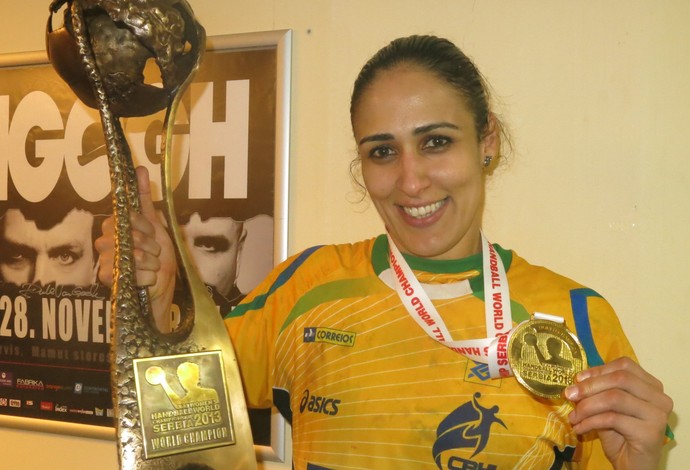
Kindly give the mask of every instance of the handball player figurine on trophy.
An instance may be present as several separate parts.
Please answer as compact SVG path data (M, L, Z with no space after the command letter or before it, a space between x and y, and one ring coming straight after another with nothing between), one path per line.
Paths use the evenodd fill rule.
M85 104L99 111L107 148L116 232L116 253L112 299L111 378L120 464L121 469L256 469L256 463L241 380L233 348L214 303L186 251L173 208L171 146L174 117L183 93L199 66L205 45L205 32L185 0L55 0L51 3L46 35L48 57L58 73ZM119 118L148 115L166 108L164 128L162 174L165 211L175 244L183 278L189 291L188 305L183 306L180 326L172 333L163 335L153 325L146 289L136 285L129 210L139 210L139 198L133 161ZM151 58L159 68L162 85L144 84L143 68ZM52 22L62 10L64 23L56 28Z

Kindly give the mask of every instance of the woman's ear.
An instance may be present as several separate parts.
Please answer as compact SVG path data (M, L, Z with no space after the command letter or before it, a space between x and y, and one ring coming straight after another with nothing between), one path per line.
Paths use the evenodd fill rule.
M481 153L483 159L486 156L492 156L496 160L500 153L500 123L493 113L489 113L487 127L480 141L482 153Z

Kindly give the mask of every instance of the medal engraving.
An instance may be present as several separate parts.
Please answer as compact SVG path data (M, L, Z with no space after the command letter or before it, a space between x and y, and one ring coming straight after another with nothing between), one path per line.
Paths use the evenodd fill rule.
M572 384L576 374L587 367L587 361L583 349L576 336L567 329L563 324L547 320L538 320L532 319L517 326L512 334L508 344L508 357L513 373L520 384L532 393L541 397L553 399L560 398L564 389Z

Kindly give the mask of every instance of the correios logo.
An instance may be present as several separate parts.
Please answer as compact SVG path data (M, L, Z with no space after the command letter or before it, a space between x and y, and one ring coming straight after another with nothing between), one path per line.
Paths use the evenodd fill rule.
M305 327L303 334L303 343L327 343L340 346L353 347L355 342L356 333L352 332L319 327Z
M341 402L341 399L336 399L314 395L311 395L308 389L304 393L300 405L300 413L304 413L306 411L328 415L336 415L338 412L338 406Z
M497 417L499 410L498 406L486 408L479 404L481 393L475 393L471 401L466 402L449 414L446 418L442 420L437 429L437 437L432 450L433 457L439 469L446 468L453 470L468 469L497 470L497 466L488 462L474 461L475 457L482 452L488 443L491 433L491 427L495 423L507 428L501 419ZM460 457L460 450L468 458Z

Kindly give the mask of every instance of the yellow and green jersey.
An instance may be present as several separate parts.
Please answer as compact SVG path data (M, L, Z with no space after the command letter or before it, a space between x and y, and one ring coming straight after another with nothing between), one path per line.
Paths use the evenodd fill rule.
M538 398L525 391L514 378L489 379L487 365L471 361L435 341L420 328L401 303L393 285L394 277L388 263L388 243L385 236L354 244L313 247L283 262L225 318L237 354L250 407L277 406L292 424L293 458L295 469L510 469L607 468L598 440L577 438L568 423L569 404ZM495 246L507 270L514 325L536 312L561 316L583 344L590 365L596 365L633 352L610 305L595 292L546 269L528 263L513 252ZM481 253L462 260L432 260L404 256L457 341L486 337Z

